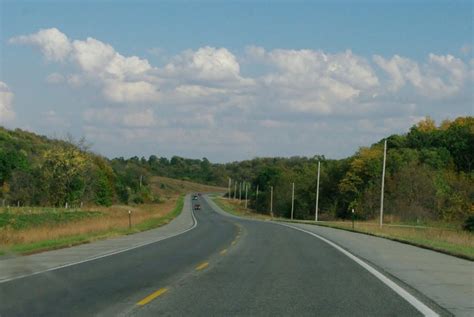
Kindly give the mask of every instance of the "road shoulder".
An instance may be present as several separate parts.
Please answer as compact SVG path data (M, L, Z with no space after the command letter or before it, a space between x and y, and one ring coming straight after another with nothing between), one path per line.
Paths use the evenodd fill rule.
M429 250L382 238L325 227L306 224L288 223L286 224L312 232L333 242L370 263L375 265L427 297L457 316L474 316L474 307L472 300L474 296L474 263L470 261Z
M474 307L472 300L474 296L474 263L471 261L406 244L378 237L326 227L292 222L274 221L274 223L292 226L314 233L334 243L403 283L456 316L474 316ZM217 212L233 217L256 221L265 221L263 220L241 217L227 213L214 202L211 198L207 197Z
M191 209L190 195L186 195L184 202L183 209L179 216L166 225L158 228L134 234L95 242L58 250L43 252L43 253L0 260L0 283L22 277L56 269L63 267L85 262L126 251L135 248L162 240L182 233L194 228L196 222Z

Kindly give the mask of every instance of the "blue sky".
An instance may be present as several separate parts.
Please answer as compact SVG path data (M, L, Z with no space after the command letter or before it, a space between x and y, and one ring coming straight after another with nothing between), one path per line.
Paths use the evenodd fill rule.
M151 155L206 157L216 162L270 155L305 155L324 154L330 157L344 157L388 134L406 131L415 122L427 114L438 120L473 114L472 83L473 1L309 1L305 2L259 1L211 2L85 1L1 1L1 91L0 123L10 128L19 127L52 136L61 136L69 132L76 137L85 136L93 145L93 149L107 156ZM105 55L110 61L100 60Z
M3 1L3 37L8 38L21 34L26 34L41 28L56 27L74 38L94 37L100 39L106 39L119 51L129 54L141 54L151 47L160 47L172 54L190 48L208 45L240 50L247 45L259 45L268 49L277 48L300 49L304 48L321 49L332 52L348 49L363 55L376 53L384 55L400 54L411 58L421 58L431 52L440 53L456 52L461 46L472 40L472 2L468 1L301 1L292 2L274 1L216 1L210 2L190 1L165 2L139 1L27 1Z

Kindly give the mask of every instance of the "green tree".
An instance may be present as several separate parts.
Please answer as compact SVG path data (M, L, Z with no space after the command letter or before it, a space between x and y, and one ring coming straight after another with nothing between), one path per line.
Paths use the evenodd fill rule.
M63 205L67 202L76 204L82 195L84 187L83 174L87 161L86 155L77 148L73 146L58 147L45 151L43 155L42 171L48 188L49 201L54 205Z

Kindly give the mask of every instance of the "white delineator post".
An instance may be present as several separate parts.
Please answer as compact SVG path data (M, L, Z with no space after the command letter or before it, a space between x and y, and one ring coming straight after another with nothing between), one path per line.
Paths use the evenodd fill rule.
M291 213L291 218L293 221L294 209L294 194L295 184L293 181L292 186L292 198Z
M318 161L318 165L317 180L316 197L315 214L315 220L317 223L318 219L318 211L319 195L319 191L320 173L320 161Z
M387 144L387 140L385 140L384 144L384 148L383 167L382 173L381 190L381 194L380 213L380 227L384 226L383 225L383 218L384 198L384 182L385 174L386 158Z

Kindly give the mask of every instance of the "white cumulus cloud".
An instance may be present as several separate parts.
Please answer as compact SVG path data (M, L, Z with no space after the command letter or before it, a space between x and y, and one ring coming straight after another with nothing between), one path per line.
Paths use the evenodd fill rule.
M371 65L365 59L354 54L350 51L336 54L330 54L322 51L306 50L294 50L278 49L267 52L260 48L252 48L249 53L258 56L260 60L275 69L264 75L260 80L275 104L281 104L281 108L286 108L294 111L327 114L341 111L341 106L346 106L351 103L362 94L372 91L379 86L379 81Z
M13 110L13 99L14 95L9 88L6 83L0 81L0 123L5 123L14 119L15 118L15 114Z
M340 135L339 141L346 143L361 141L367 144L367 134L377 133L381 136L394 132L403 132L418 119L428 114L445 118L453 112L463 114L472 109L472 87L474 80L474 60L449 54L430 54L420 61L399 55L364 57L349 50L330 53L322 50L304 49L267 49L257 46L247 46L242 57L224 47L205 46L186 50L173 56L162 56L163 67L154 66L145 58L125 55L106 42L90 37L83 39L70 39L58 29L52 28L10 39L11 43L32 45L38 48L47 60L67 63L69 73L51 73L46 80L52 83L64 82L77 89L99 91L103 100L97 100L95 94L83 96L93 106L82 113L86 134L109 143L114 138L136 141L163 146L176 145L175 149L190 151L196 148L193 140L199 140L200 149L211 152L216 151L217 147L225 147L229 157L243 152L236 148L240 146L246 149L246 155L258 154L260 148L275 147L274 151L264 152L277 154L279 145L298 146L306 151L313 151L307 145L316 139L336 153L339 149L338 143L327 139L323 134ZM13 117L12 102L13 95L3 82L1 87L0 121ZM265 134L263 129L272 129L271 137Z
M69 54L71 50L71 44L69 40L66 35L61 32L56 28L51 28L49 29L42 29L35 34L27 35L23 35L16 37L11 38L9 42L13 44L29 44L33 45L38 46L44 55L48 60L55 61L63 61Z
M125 57L117 52L112 46L90 37L85 40L75 40L71 42L68 37L56 28L43 29L34 34L18 36L10 39L10 43L17 44L27 44L38 46L43 54L48 60L59 61L68 61L73 63L81 73L70 75L68 81L73 86L79 86L85 82L98 85L102 89L104 97L113 102L137 102L155 100L159 97L158 88L149 82L152 78L147 74L152 68L146 59L141 59L136 56ZM59 78L59 73L48 77L48 82L57 82Z
M241 84L245 83L249 84L252 82L241 77L240 72L240 66L235 56L228 50L224 48L204 47L195 51L189 50L173 58L173 60L164 67L164 75L172 77L177 77L181 79L196 80L204 81L211 85L219 85L223 80L224 84L232 83Z
M443 55L429 54L427 63L420 65L418 62L396 55L389 59L376 55L374 57L374 62L384 71L388 74L390 81L387 88L393 92L397 92L403 87L408 85L414 88L417 93L425 97L432 99L449 97L460 91L463 87L468 76L468 67L462 60L451 55Z

